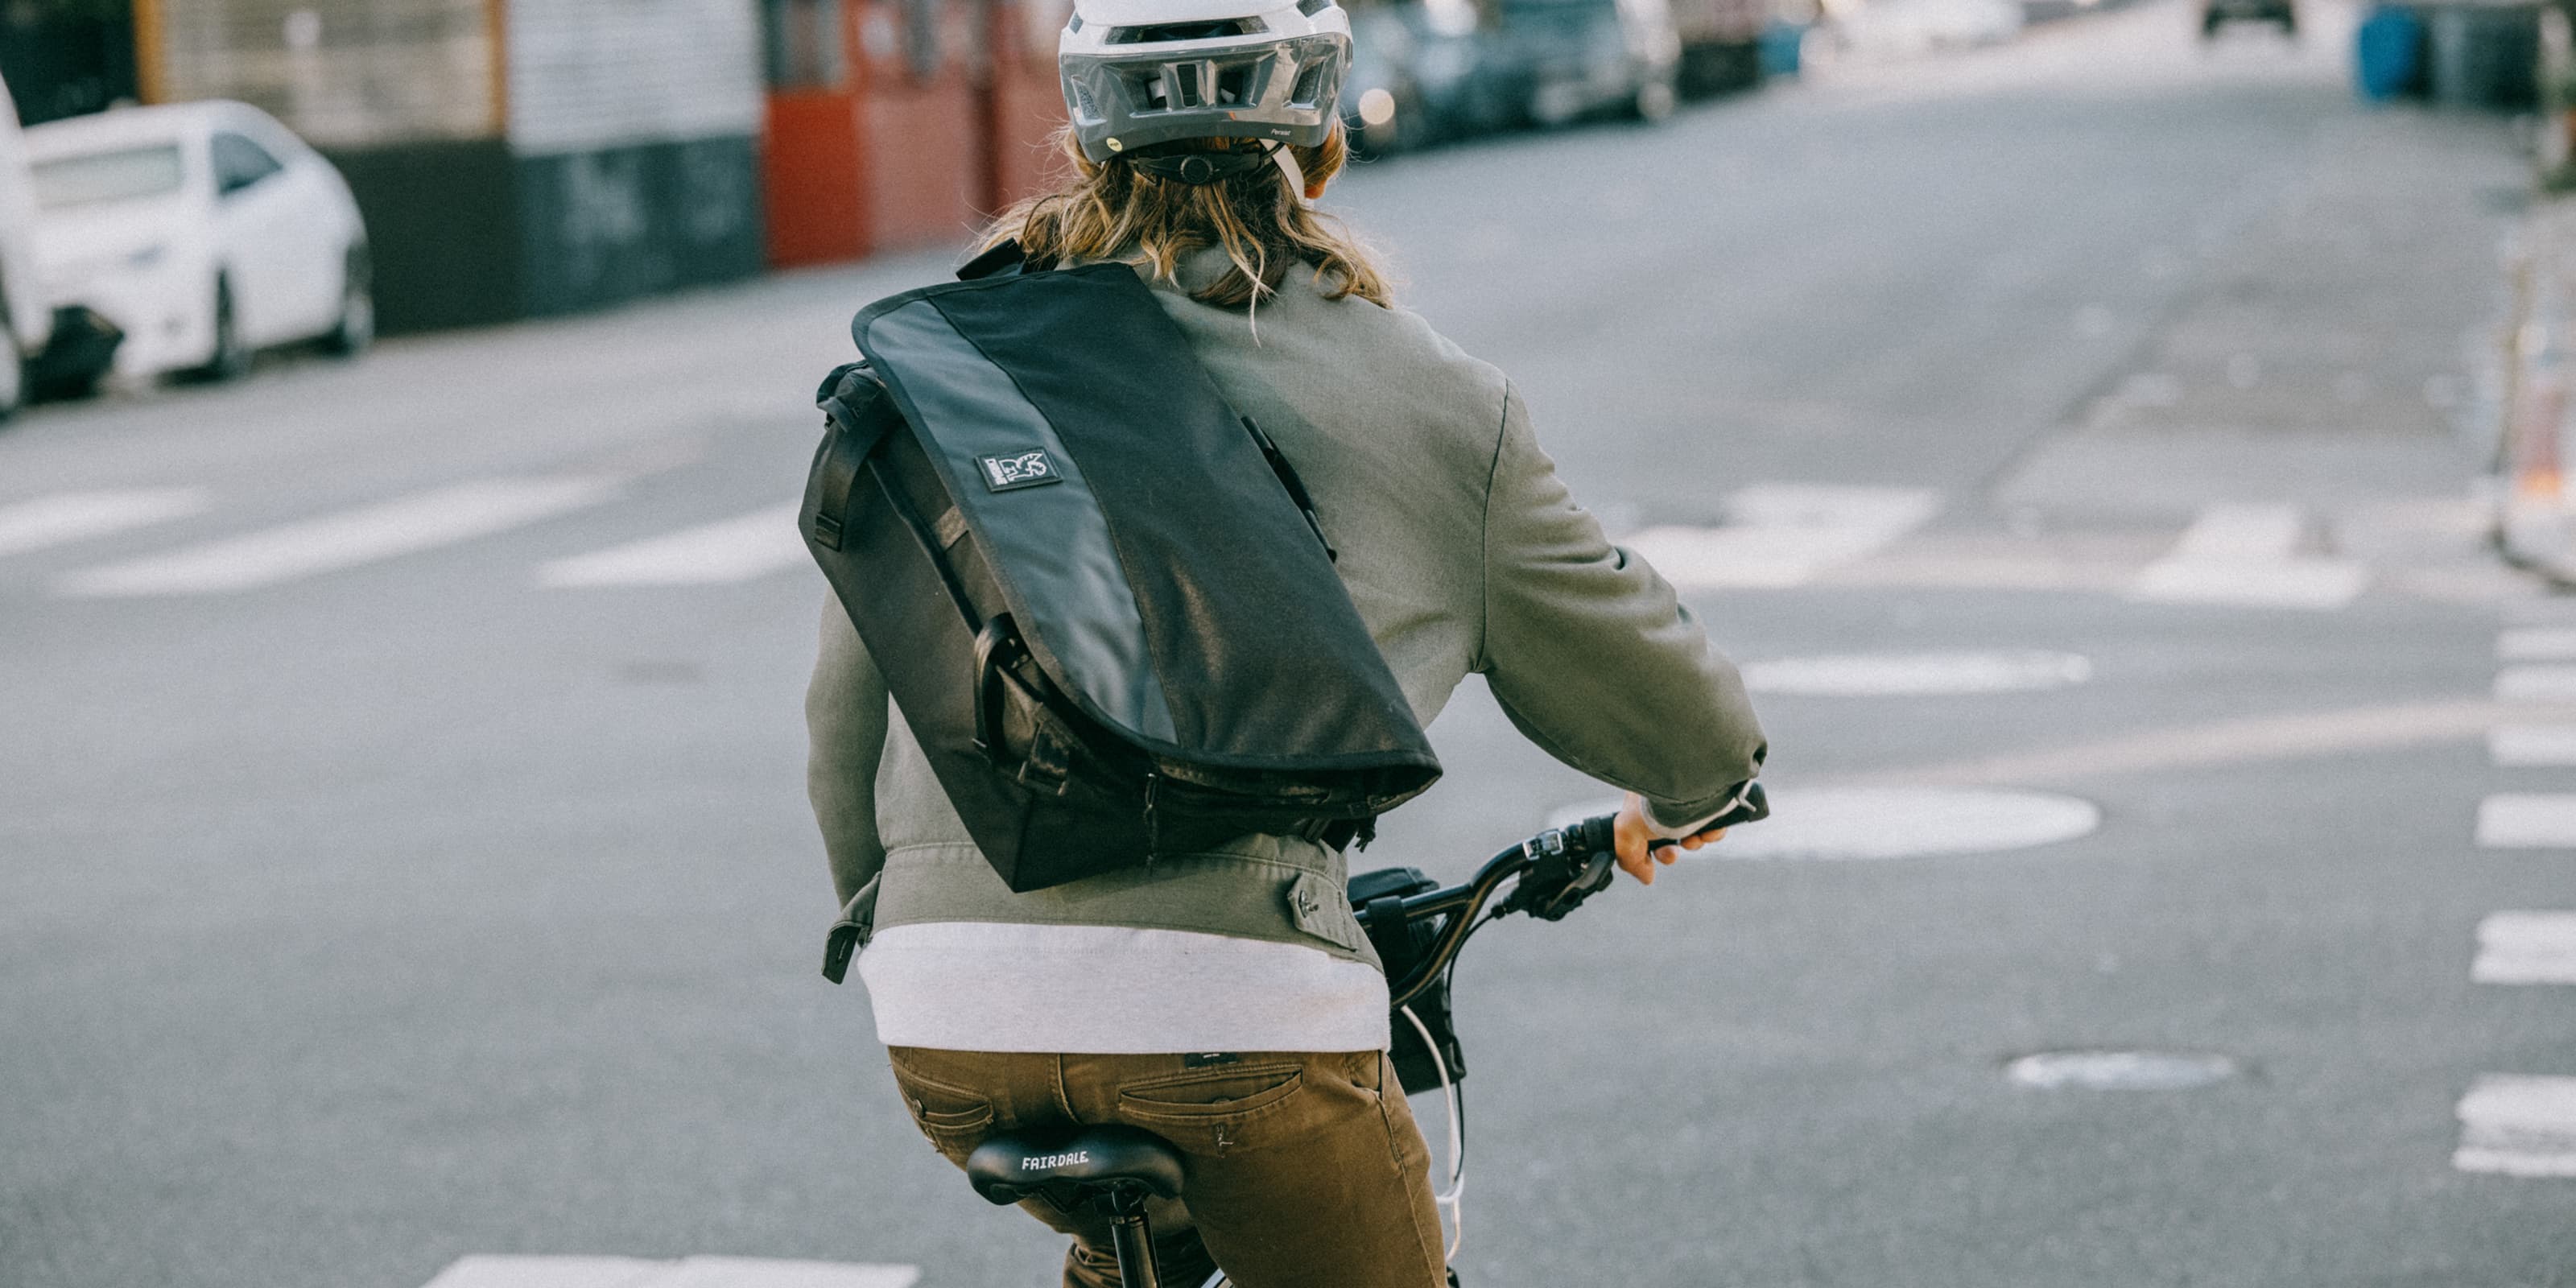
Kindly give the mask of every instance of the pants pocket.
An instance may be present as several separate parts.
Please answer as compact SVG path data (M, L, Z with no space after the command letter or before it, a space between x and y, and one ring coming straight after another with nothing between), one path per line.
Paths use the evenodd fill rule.
M898 1087L918 1128L942 1154L960 1160L992 1132L996 1115L990 1099L979 1092L922 1076L908 1068L898 1054L889 1059Z
M1297 1115L1292 1113L1307 1085L1307 1066L1297 1062L1269 1062L1154 1077L1122 1083L1118 1094L1119 1115L1123 1120L1165 1137L1186 1153L1213 1157L1295 1140Z

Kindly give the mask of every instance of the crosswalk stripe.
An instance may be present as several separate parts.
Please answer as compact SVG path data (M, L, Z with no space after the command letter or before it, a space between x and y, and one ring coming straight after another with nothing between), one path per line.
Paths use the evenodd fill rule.
M466 483L173 552L71 573L57 584L62 593L83 596L147 596L237 592L425 550L495 533L608 499L614 487L607 479L557 477L488 480Z
M56 494L0 508L0 556L13 555L184 517L205 509L205 491L195 488L155 488L69 492Z
M2523 626L2507 629L2499 634L2497 649L2499 659L2506 661L2576 661L2576 628Z
M2152 602L2203 603L2322 610L2340 608L2360 594L2369 581L2369 568L2361 561L2304 554L2298 551L2307 522L2298 506L2277 504L2217 504L2205 507L2165 555L2141 571L2128 589L2130 598Z
M2493 695L2500 702L2553 702L2576 701L2576 665L2537 665L2510 665L2500 669L2493 683Z
M789 502L734 518L544 564L538 571L539 584L554 587L660 586L718 584L752 579L805 561L808 553L795 524L799 503Z
M2472 981L2493 984L2576 984L2576 911L2519 911L2493 913L2481 921L2477 929L2478 950L2472 966Z
M2564 724L2501 725L2489 731L2488 745L2491 762L2502 767L2576 766L2576 725Z
M2477 845L2489 848L2555 848L2576 847L2576 794L2556 793L2498 793L2482 799L2477 814L2475 837Z
M1871 554L1929 520L1940 509L1940 494L1924 489L1774 483L1749 486L1730 495L1726 523L1718 527L1655 526L1633 534L1623 543L1681 590L1780 589L1802 585L1827 570Z
M703 1256L669 1260L608 1256L470 1255L451 1263L423 1288L911 1288L920 1278L919 1268L908 1265L845 1263L760 1258Z
M2576 1177L2576 1077L2482 1076L2456 1108L2462 1132L2452 1163L2457 1170L2529 1178Z

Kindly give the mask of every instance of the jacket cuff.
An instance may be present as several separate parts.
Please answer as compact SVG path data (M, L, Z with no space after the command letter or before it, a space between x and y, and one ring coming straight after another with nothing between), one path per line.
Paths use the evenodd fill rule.
M1714 801L1691 802L1675 805L1649 800L1644 812L1645 820L1655 837L1662 840L1679 840L1700 834L1711 822L1742 804L1751 782L1748 778ZM1674 816L1687 821L1677 824L1666 821Z

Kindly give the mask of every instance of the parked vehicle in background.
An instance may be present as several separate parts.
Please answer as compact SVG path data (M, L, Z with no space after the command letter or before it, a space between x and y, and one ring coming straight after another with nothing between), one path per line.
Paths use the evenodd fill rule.
M2229 22L2251 22L2277 25L2286 36L2297 36L2297 19L2293 0L2203 0L2200 31L2204 40L2214 38L2221 27Z
M1680 45L1669 0L1497 0L1493 49L1523 87L1521 102L1528 121L1548 127L1599 114L1614 113L1652 121L1668 115L1676 104Z
M1916 57L1943 51L2004 43L2018 36L2026 21L2021 0L1844 0L1843 4L1829 1L1824 5L1826 21L1811 32L1801 55L1807 60L1820 62L1842 57L1876 62Z
M1396 5L1353 5L1349 8L1352 31L1352 58L1342 84L1341 109L1352 143L1362 155L1384 156L1429 142L1434 126L1417 78L1419 53L1413 25L1404 20Z
M1677 85L1683 97L1698 97L1748 88L1758 83L1762 75L1760 41L1772 14L1770 0L1670 0L1680 51Z
M26 132L39 216L38 254L48 291L57 302L89 306L125 332L115 368L135 377L183 371L221 380L241 373L259 348L313 339L338 352L356 352L372 341L374 315L365 229L345 182L331 165L273 118L243 103L207 102L123 109L41 125Z
M1343 82L1342 110L1355 142L1364 153L1382 155L1442 140L1476 136L1512 127L1524 121L1527 88L1493 47L1494 33L1476 0L1348 0L1354 31L1353 63Z
M32 368L48 343L52 326L52 303L41 294L35 248L35 203L17 117L5 83L0 83L0 420L11 415L27 400Z

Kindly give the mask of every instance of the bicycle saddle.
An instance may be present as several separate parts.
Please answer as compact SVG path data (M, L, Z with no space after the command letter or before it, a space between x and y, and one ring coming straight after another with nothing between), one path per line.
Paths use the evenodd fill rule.
M1021 1129L992 1135L974 1149L964 1165L974 1190L997 1206L1042 1194L1064 1210L1098 1198L1121 1204L1151 1197L1176 1198L1183 1189L1184 1165L1179 1151L1161 1138L1137 1128L1113 1125Z

